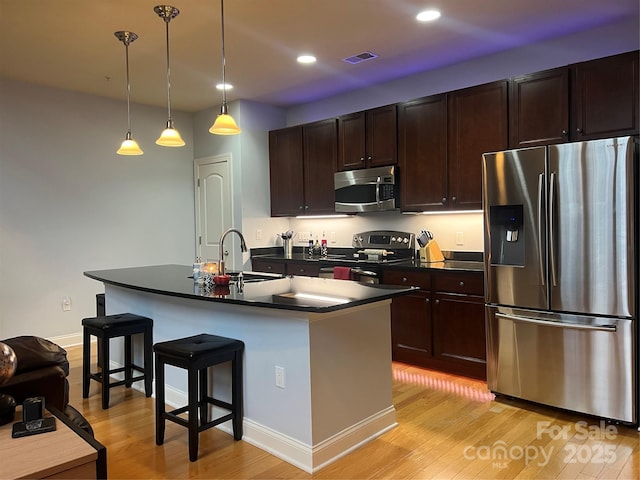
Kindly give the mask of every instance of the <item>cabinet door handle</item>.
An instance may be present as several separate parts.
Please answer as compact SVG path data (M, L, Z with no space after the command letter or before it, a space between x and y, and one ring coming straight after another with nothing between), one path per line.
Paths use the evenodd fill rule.
M268 265L267 268L267 270L272 270L273 267L270 265Z
M457 201L457 197L455 196L452 197L452 202L456 203L455 202Z
M403 283L405 283L409 280L405 277L403 277L402 280Z
M436 299L435 302L436 306L437 305L440 303L439 299Z
M464 287L465 285L464 281L460 281L459 284L460 287Z
M364 157L360 157L360 162L364 162L365 160L365 158Z
M299 210L303 210L304 208L301 204L299 207Z
M582 134L582 130L581 128L577 128L576 131L578 134Z
M429 298L425 298L425 303L430 303L430 299Z
M568 135L568 131L563 129L562 132L562 136L565 137Z
M446 197L442 197L441 202L443 205L447 202L447 198Z
M300 273L304 273L305 269L304 268L300 268L299 271Z
M370 161L374 158L372 156L368 156L367 159L369 161Z

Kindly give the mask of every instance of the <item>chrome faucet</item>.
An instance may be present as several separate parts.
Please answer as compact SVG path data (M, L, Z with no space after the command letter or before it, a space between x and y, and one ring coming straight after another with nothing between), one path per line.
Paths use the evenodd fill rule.
M241 232L234 228L230 228L225 231L221 236L219 243L219 262L218 275L225 275L224 249L223 245L225 238L229 233L233 232L237 233L240 238L242 252L248 252L245 240Z

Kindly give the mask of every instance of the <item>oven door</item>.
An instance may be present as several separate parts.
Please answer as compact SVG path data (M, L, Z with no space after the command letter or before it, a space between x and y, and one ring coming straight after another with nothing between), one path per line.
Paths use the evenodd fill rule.
M370 284L379 284L380 274L373 269L366 268L352 267L350 270L350 280ZM320 270L319 277L324 278L336 278L333 265L330 267L322 267Z

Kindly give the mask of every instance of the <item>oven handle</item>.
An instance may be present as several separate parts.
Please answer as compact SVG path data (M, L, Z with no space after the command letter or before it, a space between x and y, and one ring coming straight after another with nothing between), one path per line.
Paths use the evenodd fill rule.
M378 277L378 273L376 272L360 269L362 268L351 268L351 271L356 274L372 277Z
M613 333L616 333L616 325L586 325L542 320L523 316L499 313L495 313L495 317L526 323L552 327L577 329L579 330L602 331Z
M373 277L377 277L379 276L377 272L372 271L368 270L364 270L356 267L357 268L351 268L351 271L356 274L368 276ZM320 273L333 273L334 269L334 267L324 267L320 268Z

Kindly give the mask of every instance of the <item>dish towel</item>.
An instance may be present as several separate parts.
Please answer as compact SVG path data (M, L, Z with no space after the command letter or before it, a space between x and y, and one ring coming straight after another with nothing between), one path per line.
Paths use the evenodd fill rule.
M335 266L334 269L334 279L349 280L351 279L351 268L349 267L339 266Z

